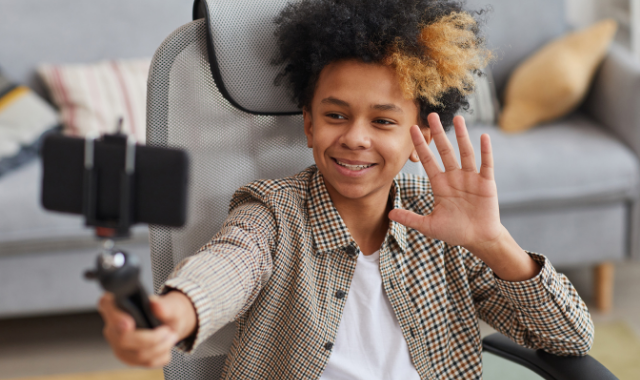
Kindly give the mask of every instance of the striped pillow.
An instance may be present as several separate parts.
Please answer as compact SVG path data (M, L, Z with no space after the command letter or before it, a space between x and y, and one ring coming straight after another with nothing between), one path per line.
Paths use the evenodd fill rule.
M497 98L494 82L490 70L487 69L482 76L476 76L475 91L467 99L469 103L469 107L468 111L462 110L457 113L464 117L467 125L481 124L486 125L496 125L499 112L499 102Z
M147 80L150 63L149 59L105 61L92 64L53 65L43 65L38 68L38 72L49 89L53 101L60 109L65 134L75 136L83 137L90 132L96 132L100 134L115 132L118 118L123 117L123 131L134 135L139 143L144 143L146 138L146 98Z

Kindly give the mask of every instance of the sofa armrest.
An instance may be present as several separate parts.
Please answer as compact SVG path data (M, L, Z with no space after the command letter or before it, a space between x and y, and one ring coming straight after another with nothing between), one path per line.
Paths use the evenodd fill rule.
M630 51L618 44L613 44L596 75L592 88L582 107L583 111L613 133L634 152L640 158L640 64L632 55ZM640 201L631 202L629 233L629 249L630 257L640 261Z
M534 350L518 345L499 333L495 333L488 336L483 339L483 350L523 366L531 370L547 380L573 380L577 379L586 380L613 380L618 378L610 372L610 371L596 360L590 356L574 357L570 356L564 357L550 354L541 350Z
M629 50L618 44L613 44L595 76L592 88L585 102L582 107L585 112L615 134L633 150L640 157L640 64L634 58Z

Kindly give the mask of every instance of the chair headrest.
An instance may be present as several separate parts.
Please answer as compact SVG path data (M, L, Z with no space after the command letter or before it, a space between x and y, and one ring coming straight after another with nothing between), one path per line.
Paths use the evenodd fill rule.
M254 114L267 115L286 115L297 114L302 112L292 100L287 85L276 86L273 82L284 66L275 66L271 64L277 48L277 42L274 34L276 27L274 20L280 12L291 0L196 0L194 4L194 19L205 18L208 32L208 53L212 74L221 93L233 105L243 111Z

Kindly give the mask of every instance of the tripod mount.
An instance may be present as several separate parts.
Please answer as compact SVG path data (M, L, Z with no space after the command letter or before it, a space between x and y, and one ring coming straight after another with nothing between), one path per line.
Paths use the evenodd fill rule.
M139 279L140 267L138 258L116 247L115 240L128 238L133 219L133 198L135 182L136 144L135 139L122 133L122 119L119 119L118 133L102 136L102 142L106 144L125 145L125 164L120 176L120 204L118 218L102 219L97 218L98 186L98 175L95 165L95 145L98 135L89 135L85 140L83 188L83 212L85 219L85 224L95 228L96 237L103 240L103 248L96 261L96 268L85 272L85 278L98 281L103 289L114 294L116 305L121 309L131 315L135 321L138 328L153 328L161 324L151 312L149 298Z

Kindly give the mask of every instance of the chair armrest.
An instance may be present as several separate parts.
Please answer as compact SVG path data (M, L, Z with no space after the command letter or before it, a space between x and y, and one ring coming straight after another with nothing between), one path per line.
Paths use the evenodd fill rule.
M629 50L618 44L613 44L610 49L595 77L591 90L586 100L581 108L594 119L610 130L631 148L640 157L640 64L634 58Z
M495 333L488 336L483 339L483 350L523 366L531 370L547 380L609 380L618 379L605 367L592 357L587 355L582 357L570 356L563 357L547 353L541 350L534 350L518 345L499 333Z

